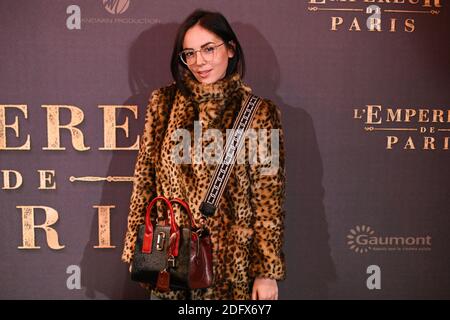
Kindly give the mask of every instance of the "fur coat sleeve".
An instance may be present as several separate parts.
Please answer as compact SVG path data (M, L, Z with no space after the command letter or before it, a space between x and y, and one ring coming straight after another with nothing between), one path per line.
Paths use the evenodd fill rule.
M149 200L155 196L155 168L154 164L157 156L157 151L160 132L161 123L167 116L167 102L164 97L170 96L169 90L173 90L173 86L167 86L152 92L146 110L144 130L140 137L139 148L134 171L134 177L127 224L127 230L124 242L124 247L121 258L123 262L131 263L134 251L138 227L145 222L145 213Z
M249 166L249 176L251 184L250 191L250 201L254 217L254 238L249 272L251 277L258 277L283 280L286 275L284 254L282 250L284 230L284 212L283 205L285 194L285 172L284 149L284 136L282 128L280 112L277 106L269 100L265 100L256 112L252 127L261 134L261 129L266 129L267 146L258 145L258 162ZM271 139L271 129L278 129L279 139ZM278 147L271 148L271 140L279 141ZM257 139L259 144L262 139Z

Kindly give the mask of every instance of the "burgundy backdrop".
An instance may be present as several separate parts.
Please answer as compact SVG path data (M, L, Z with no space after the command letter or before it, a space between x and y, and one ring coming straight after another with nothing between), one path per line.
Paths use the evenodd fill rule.
M245 80L256 94L273 100L281 109L286 139L288 180L287 185L285 250L287 258L287 280L280 283L280 299L309 299L450 298L449 142L450 120L450 20L448 3L440 0L406 1L305 1L291 0L170 1L2 0L0 4L0 164L0 219L0 299L117 299L146 298L145 292L129 279L126 265L120 262L137 148L132 148L143 128L145 106L151 91L170 82L169 61L176 27L196 7L220 11L229 19L243 46L248 66ZM57 231L59 250L47 245L47 233L40 229L30 229L30 218L39 226L55 215L49 226ZM57 117L62 126L77 120L76 130L54 130ZM35 234L35 248L28 237Z

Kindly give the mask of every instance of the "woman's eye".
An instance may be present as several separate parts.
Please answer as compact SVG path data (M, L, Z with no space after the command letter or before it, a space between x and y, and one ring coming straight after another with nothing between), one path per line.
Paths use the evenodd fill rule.
M185 56L188 57L192 57L193 56L193 52L189 51L190 52L185 52Z
M209 53L213 51L214 51L214 47L212 46L208 46L210 47L206 47L205 46L204 51Z

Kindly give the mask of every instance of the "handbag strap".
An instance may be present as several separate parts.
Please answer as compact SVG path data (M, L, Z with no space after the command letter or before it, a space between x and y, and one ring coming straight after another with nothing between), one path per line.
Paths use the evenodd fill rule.
M233 126L232 135L226 140L225 150L222 155L219 163L216 168L206 194L202 203L201 202L200 210L203 216L208 217L214 215L223 192L228 180L236 159L238 153L243 143L246 130L248 129L254 116L255 112L261 103L262 99L250 93L245 100L235 121Z

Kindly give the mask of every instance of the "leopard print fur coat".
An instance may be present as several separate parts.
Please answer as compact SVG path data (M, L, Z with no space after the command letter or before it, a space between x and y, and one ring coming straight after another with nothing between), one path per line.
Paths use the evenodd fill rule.
M153 294L164 299L250 299L254 278L260 277L282 280L286 277L285 261L283 252L285 177L283 133L281 123L280 111L272 101L263 98L263 102L257 110L251 125L251 129L279 129L279 142L278 167L269 174L261 174L263 169L270 167L257 152L254 164L249 161L235 164L215 215L207 220L207 226L210 231L213 244L213 253L214 285L207 289L196 289L189 292L181 291L171 291L164 294L153 289ZM128 264L132 260L138 226L143 223L147 204L155 195L164 195L169 198L177 197L187 201L197 222L201 216L199 208L216 165L202 163L176 164L171 160L171 152L177 142L171 138L175 130L181 128L189 130L194 138L194 120L201 126L202 133L208 129L217 129L221 131L225 140L226 129L232 128L234 119L238 112L242 102L252 90L242 82L240 75L236 73L212 84L202 84L195 80L192 75L185 75L185 82L192 94L187 98L176 88L175 83L152 92L146 112L145 125L136 162L122 260ZM186 215L178 206L174 205L175 217L179 225L187 224ZM163 214L164 204L160 202L156 204L158 217ZM204 137L201 142L204 151L211 140ZM249 155L249 144L245 143L244 151Z

